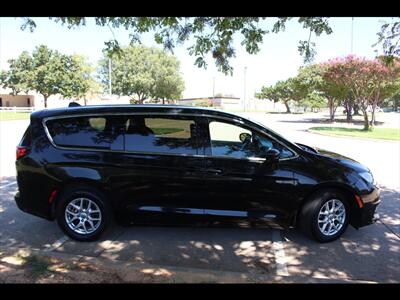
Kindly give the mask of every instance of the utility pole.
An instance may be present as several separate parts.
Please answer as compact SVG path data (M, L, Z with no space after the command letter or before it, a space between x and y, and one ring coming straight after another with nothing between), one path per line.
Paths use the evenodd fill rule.
M244 95L243 99L244 113L246 110L246 74L247 66L245 66L244 69Z
M111 79L112 75L111 69L112 67L111 62L111 58L109 58L109 93L111 97L112 93L112 77Z

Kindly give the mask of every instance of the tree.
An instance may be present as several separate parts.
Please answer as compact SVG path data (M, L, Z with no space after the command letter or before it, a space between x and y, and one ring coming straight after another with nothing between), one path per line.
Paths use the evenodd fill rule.
M164 105L165 99L178 99L182 98L182 93L184 89L184 82L182 78L179 73L179 62L176 57L171 55L167 55L163 52L157 50L157 58L155 62L155 68L151 68L154 70L153 76L155 77L155 81L154 90L152 94L152 98L157 99L161 99Z
M126 95L131 97L133 101L142 104L144 100L151 98L164 100L169 98L174 99L180 98L185 85L179 73L179 63L175 57L167 54L156 48L150 48L143 46L130 46L122 49L120 53L115 53L111 55L112 63L112 72L113 92L119 95ZM104 57L100 62L100 67L99 71L101 80L106 87L109 80L108 56L106 52Z
M27 52L23 52L16 60L9 60L10 67L8 71L3 71L1 77L1 86L12 89L12 93L15 95L22 91L26 92L33 89L44 96L44 106L47 107L47 99L52 95L60 94L65 97L79 97L85 94L89 88L90 72L90 68L82 57L78 56L71 56L63 55L57 51L52 50L44 45L37 46L31 55Z
M33 63L32 58L28 52L24 51L17 59L12 59L8 60L9 65L9 71L1 71L0 80L0 84L5 88L9 88L12 90L12 94L16 95L21 92L29 92L29 83L32 79L31 76L32 76L31 72Z
M289 104L292 100L296 101L300 101L302 99L306 96L304 88L300 86L298 80L295 78L290 78L284 81L278 81L274 86L266 87L262 87L261 92L256 94L256 98L263 99L269 99L275 102L281 101L285 105L287 114L291 112Z
M297 77L298 79L307 90L307 96L305 99L306 103L311 107L317 108L321 108L322 103L327 100L328 108L329 106L330 121L333 122L334 120L336 110L338 106L343 98L343 92L333 81L327 80L324 76L324 70L322 66L318 64L314 64L300 68Z
M278 33L285 30L285 24L293 17L279 17L270 29L260 27L260 22L266 19L257 17L96 17L94 19L97 26L106 26L110 28L123 28L130 31L131 44L139 43L141 34L153 31L155 40L158 44L162 44L165 50L173 51L176 46L189 41L194 36L194 43L188 47L189 54L195 56L195 66L207 68L205 58L207 54L211 54L219 70L226 74L232 74L233 69L228 61L235 56L235 50L233 46L233 36L238 33L243 38L241 43L249 54L255 54L259 52L259 46L263 41L263 36L269 32ZM301 26L309 31L307 38L299 41L298 49L305 62L311 62L315 54L314 44L311 40L312 33L319 37L322 33L331 34L332 30L328 23L328 18L320 17L300 17L296 19ZM56 17L51 19L58 23L65 25L70 29L86 25L87 18L83 17ZM105 43L106 49L112 52L121 52L121 47L115 38ZM22 31L28 28L32 31L36 28L36 24L32 18L24 18L24 22L21 27Z
M360 58L350 55L344 58L338 58L331 60L324 64L326 79L334 82L344 90L347 90L349 94L359 106L363 113L364 117L364 130L368 130L374 125L369 123L368 112L368 106L375 106L380 100L380 91L381 87L391 83L398 78L397 68L390 68L378 59L372 60L368 60L364 58Z
M310 108L312 112L315 109L320 109L326 106L326 98L321 95L318 91L313 91L309 93L297 103L304 108L304 112L306 112L307 108Z
M384 59L389 64L393 63L395 59L400 57L400 18L396 18L393 22L386 22L381 26L381 30L377 33L378 37L378 41L372 46L376 46L378 44L382 44L383 49L385 54Z
M95 69L87 63L85 57L78 55L73 55L71 56L64 56L65 63L67 67L68 72L65 73L63 84L61 85L60 92L64 97L69 98L81 98L86 96L89 91L93 91L98 88L91 74Z

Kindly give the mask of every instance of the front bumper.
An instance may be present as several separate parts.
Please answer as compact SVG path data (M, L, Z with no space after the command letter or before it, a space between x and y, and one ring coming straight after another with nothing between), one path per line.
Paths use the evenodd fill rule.
M360 196L363 203L363 207L359 209L359 212L356 217L353 225L357 228L369 225L374 223L379 219L379 215L376 212L377 207L380 203L380 190L377 186L371 193L366 195Z

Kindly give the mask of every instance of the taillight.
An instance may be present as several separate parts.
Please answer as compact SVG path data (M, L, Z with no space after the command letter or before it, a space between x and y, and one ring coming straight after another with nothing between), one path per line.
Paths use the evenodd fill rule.
M16 149L16 158L17 160L24 156L28 153L28 148L20 146L17 146Z

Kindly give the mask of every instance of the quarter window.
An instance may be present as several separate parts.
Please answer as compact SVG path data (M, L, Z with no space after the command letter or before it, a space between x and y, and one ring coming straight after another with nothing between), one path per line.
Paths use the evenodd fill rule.
M94 117L75 117L55 119L47 121L46 124L50 134L55 144L60 146L90 148L109 149L111 145L118 135L113 129L112 120L114 119L110 116L98 116Z
M179 117L145 117L136 115L128 118L126 123L125 142L125 149L129 151L176 154L197 154L196 138L195 133L195 119Z

